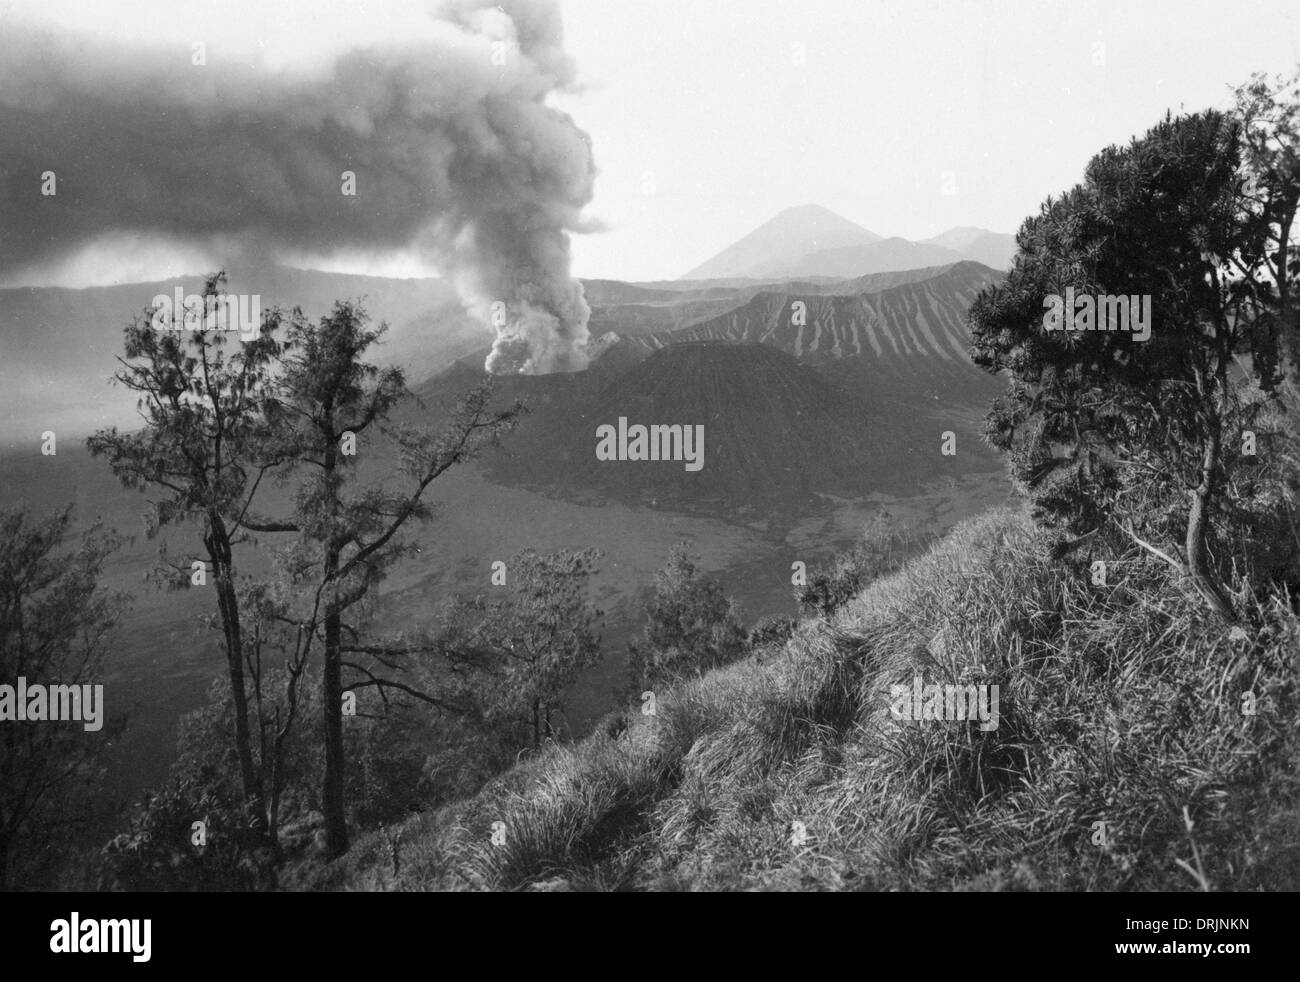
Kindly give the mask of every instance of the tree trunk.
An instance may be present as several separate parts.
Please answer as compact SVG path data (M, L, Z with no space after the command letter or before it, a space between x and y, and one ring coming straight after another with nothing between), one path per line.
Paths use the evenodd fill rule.
M281 850L278 837L279 823L280 800L282 792L281 784L282 780L279 754L277 750L271 769L271 783L268 807L268 831L277 864L281 858Z
M332 601L325 618L325 646L322 691L325 728L325 764L323 802L328 854L330 858L336 858L346 852L349 846L346 826L344 792L344 756L340 638L340 617L336 605Z
M224 634L235 719L235 742L244 794L251 811L250 816L258 828L264 828L266 819L260 774L253 757L248 705L244 674L242 643L242 630L233 575L232 551L228 533L219 514L211 513L209 517L209 528L206 544L213 567L218 604Z
M280 713L278 707L275 714L274 737L271 750L268 834L271 838L277 861L281 858L278 836L281 804L284 788L284 743L288 739L296 718L299 680L303 662L300 662L291 669L292 674L287 687L287 717L282 727L280 723ZM298 644L302 646L302 630L300 626ZM296 658L300 649L295 649Z
M1293 315L1289 286L1289 238L1296 211L1296 197L1288 200L1281 226L1280 242L1277 260L1279 303L1281 325L1280 332L1284 340L1283 353L1291 359L1291 365L1285 367L1289 369L1293 383L1300 380L1300 322Z
M322 710L324 718L325 760L322 792L327 854L332 859L343 855L349 847L346 824L344 782L345 759L343 734L341 624L337 577L339 572L341 547L337 544L338 490L332 479L338 462L338 436L331 425L324 455L324 474L326 486L331 489L329 537L325 543L324 578L329 595L324 616L324 645L322 681Z
M324 715L325 761L323 787L323 806L326 832L327 852L331 860L346 852L349 846L346 825L344 790L345 757L344 753L342 692L341 613L338 601L339 548L331 540L326 546L324 573L330 594L324 617L324 663L322 675L322 710ZM328 454L326 463L333 464L332 455Z
M1185 547L1188 576L1193 586L1215 613L1229 621L1236 619L1231 604L1208 561L1206 542L1206 533L1210 504L1215 491L1218 475L1220 448L1220 437L1216 428L1207 441L1201 467L1201 482L1191 493L1192 500L1188 520Z

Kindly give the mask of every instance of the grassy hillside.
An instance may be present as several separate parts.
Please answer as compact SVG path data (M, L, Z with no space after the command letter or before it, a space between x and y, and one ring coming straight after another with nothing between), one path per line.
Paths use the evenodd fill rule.
M873 582L827 621L806 621L788 643L656 696L656 716L631 706L582 743L552 747L500 777L471 799L364 838L338 864L309 874L309 885L324 889L886 889L1295 889L1300 880L1295 774L1300 623L1290 597L1240 597L1244 631L1209 620L1160 567L1135 555L1116 565L1106 587L1048 557L1045 540L1023 513L1003 508L968 521L899 573ZM889 685L927 680L998 684L1000 725L988 733L967 722L897 722L889 712ZM1255 696L1255 714L1243 713L1243 693ZM504 844L492 844L493 828L505 831Z

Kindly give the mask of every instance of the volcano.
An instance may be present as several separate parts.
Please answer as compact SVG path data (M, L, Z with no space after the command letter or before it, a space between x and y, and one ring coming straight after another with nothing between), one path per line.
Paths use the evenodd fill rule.
M841 382L769 344L698 341L669 345L611 378L588 373L589 379L502 379L502 398L523 398L533 409L503 451L484 460L487 476L504 484L551 489L576 499L595 497L685 511L801 508L821 493L854 498L874 492L905 493L955 466L938 452L941 421L915 407L901 413L886 413ZM703 427L703 466L691 470L674 460L598 459L597 448L602 427L619 427L621 422L648 427Z

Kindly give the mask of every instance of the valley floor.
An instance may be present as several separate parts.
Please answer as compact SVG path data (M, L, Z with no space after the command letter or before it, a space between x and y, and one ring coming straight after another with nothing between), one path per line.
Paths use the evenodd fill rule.
M916 532L942 532L956 521L1006 499L1006 479L1002 473L985 473L938 481L913 498L874 495L860 500L824 498L785 520L769 517L746 524L720 516L687 515L611 502L583 503L490 482L472 464L440 478L431 499L439 505L434 521L411 530L422 552L395 568L381 588L378 621L395 632L430 624L441 601L455 592L471 595L488 587L491 563L530 546L541 551L595 547L604 553L594 585L607 616L603 635L605 658L576 684L567 707L567 733L581 736L610 708L625 679L626 646L644 622L641 603L674 544L685 539L701 558L701 567L740 601L751 624L766 615L795 615L789 568L797 558L813 566L850 544L879 509L885 508ZM126 712L129 726L107 753L108 792L124 806L161 782L175 756L178 718L205 703L209 684L222 671L219 636L204 625L213 612L201 591L164 592L143 581L161 542L144 537L141 522L146 497L120 489L104 467L75 445L61 448L56 459L29 454L5 457L3 495L6 504L29 503L41 509L73 502L80 525L99 519L133 539L106 567L105 587L134 595L132 613L122 624L106 668L106 699L110 713ZM189 541L180 529L162 536L173 551L185 549Z

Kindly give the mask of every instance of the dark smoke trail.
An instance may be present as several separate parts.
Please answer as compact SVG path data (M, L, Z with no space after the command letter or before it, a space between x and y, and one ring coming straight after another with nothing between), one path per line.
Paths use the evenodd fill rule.
M548 96L572 86L575 69L563 49L559 13L552 2L475 2L434 3L432 37L346 51L324 64L289 74L222 61L215 49L208 65L192 66L189 44L130 48L8 25L0 36L0 272L25 270L56 260L111 231L165 235L272 260L282 253L318 249L420 247L453 277L468 308L498 330L489 368L504 372L546 372L584 368L589 308L570 272L569 236L592 197L594 170L589 139L567 115L545 104ZM41 174L57 174L57 195L41 195ZM344 171L355 173L355 196L341 193Z

